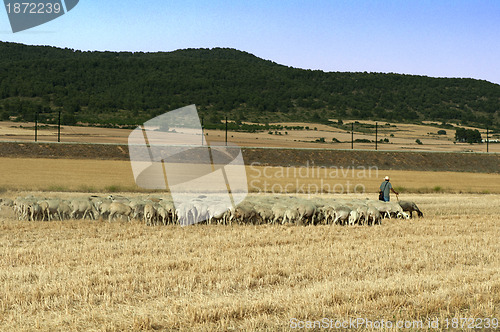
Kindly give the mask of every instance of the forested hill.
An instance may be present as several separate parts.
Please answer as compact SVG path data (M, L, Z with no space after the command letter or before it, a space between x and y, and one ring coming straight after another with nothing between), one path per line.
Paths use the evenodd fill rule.
M397 74L326 72L299 69L283 66L234 49L190 49L164 53L120 52L85 52L41 46L32 46L0 42L0 118L5 119L15 115L20 120L33 120L36 111L42 121L54 121L56 112L62 109L63 123L125 124L132 125L141 123L155 115L194 103L208 122L216 122L227 116L232 120L270 122L278 120L324 122L329 118L338 119L350 118L416 122L424 120L443 121L494 127L500 125L500 85L473 79L435 78Z

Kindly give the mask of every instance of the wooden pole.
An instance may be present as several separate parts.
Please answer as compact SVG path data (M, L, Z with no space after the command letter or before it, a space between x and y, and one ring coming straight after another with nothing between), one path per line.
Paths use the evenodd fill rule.
M201 119L201 123L202 135L201 144L203 147L204 132L204 119L202 115Z
M352 123L351 134L351 149L353 149L353 142L354 144L353 133L354 123Z
M35 112L35 142L37 142L37 132L38 116L38 112Z
M486 140L487 146L487 153L489 153L489 127L487 127L487 136Z
M375 135L376 133L375 146L375 150L379 149L378 148L378 124L376 121L376 131Z
M225 122L225 144L227 147L227 140L228 122L227 117L226 115Z
M58 118L58 142L60 142L60 135L61 119L61 112L59 109Z

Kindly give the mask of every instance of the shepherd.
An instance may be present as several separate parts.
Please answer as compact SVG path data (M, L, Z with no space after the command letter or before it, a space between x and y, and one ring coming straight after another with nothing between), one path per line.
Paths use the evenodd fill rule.
M393 188L391 182L390 184L390 180L389 176L386 176L384 181L380 186L379 196L379 200L386 201L384 202L389 202L390 200L390 191L391 191L397 196L398 196L398 192L396 192Z

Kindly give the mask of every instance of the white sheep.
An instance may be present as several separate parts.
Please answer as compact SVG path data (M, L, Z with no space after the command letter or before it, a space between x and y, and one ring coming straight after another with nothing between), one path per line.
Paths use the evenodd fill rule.
M144 220L147 226L148 225L152 225L154 222L156 218L156 210L153 205L153 203L147 203L144 207Z
M381 224L382 216L378 209L372 206L369 206L367 210L367 220L366 218L367 224L370 224L370 220L372 225L377 224Z
M343 205L336 208L335 209L335 218L333 222L335 224L344 224L347 222L350 215L351 209L347 206Z
M109 212L108 221L111 222L114 217L119 216L126 216L129 222L132 213L132 209L127 205L123 203L118 202L114 202L110 204L109 208Z
M349 214L348 221L349 225L354 225L358 223L359 222L359 218L360 216L357 210L351 210Z
M65 218L69 218L72 211L72 210L69 204L65 201L61 201L58 206L57 211L58 215L63 219Z
M88 199L76 199L72 201L71 200L70 204L72 211L70 215L70 218L75 218L78 214L82 214L82 219L84 219L86 215L90 215L91 219L96 219L97 211L96 211L94 206L90 200Z

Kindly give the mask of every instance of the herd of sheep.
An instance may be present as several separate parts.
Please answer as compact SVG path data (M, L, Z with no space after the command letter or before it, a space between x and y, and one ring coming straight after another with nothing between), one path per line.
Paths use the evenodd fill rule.
M309 224L368 225L381 224L382 218L412 218L412 212L417 212L419 217L424 216L415 203L406 201L394 202L385 202L373 200L345 199L337 199L322 197L307 199L294 196L249 196L235 208L228 208L216 197L201 196L182 203L175 206L171 198L150 196L128 198L123 196L111 195L106 197L94 196L66 200L57 198L42 198L33 196L19 197L14 200L6 199L0 199L0 205L5 206L10 206L19 220L43 221L73 219L77 218L104 219L110 222L116 219L127 220L135 219L144 221L145 225L174 224L186 225L201 222L211 224L249 223L256 224L268 223L273 224L293 223L298 225Z

